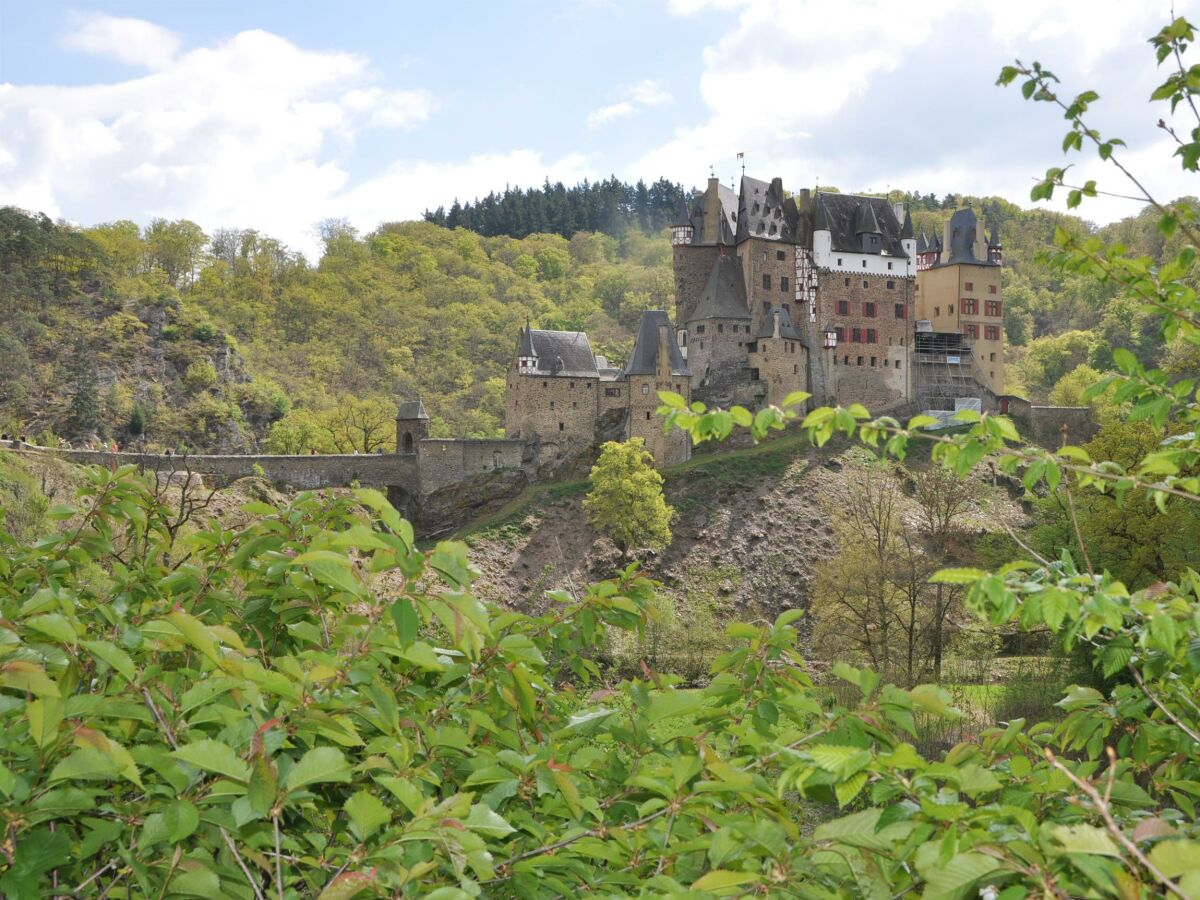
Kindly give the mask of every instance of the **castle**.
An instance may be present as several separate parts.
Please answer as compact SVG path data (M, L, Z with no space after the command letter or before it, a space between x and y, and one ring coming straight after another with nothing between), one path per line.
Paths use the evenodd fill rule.
M1000 292L1002 252L996 229L986 240L970 208L956 210L942 237L914 237L911 217L901 204L882 198L806 189L788 195L778 177L768 182L743 175L738 193L711 177L704 192L679 205L671 230L675 291L673 324L665 311L644 312L630 360L620 369L593 354L586 333L523 329L506 382L506 437L524 442L527 462L539 468L581 456L601 441L642 437L660 465L686 460L691 448L682 432L664 435L655 414L658 390L669 390L713 406L741 405L751 409L779 403L792 391L809 391L815 405L860 403L876 413L923 409L950 413L964 405L993 409L1004 384L1004 349Z

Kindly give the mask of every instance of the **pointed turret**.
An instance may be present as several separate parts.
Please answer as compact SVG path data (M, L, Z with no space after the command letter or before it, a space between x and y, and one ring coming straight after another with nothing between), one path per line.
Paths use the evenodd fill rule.
M919 254L927 253L929 249L929 242L923 230L921 231L917 239L916 252Z
M869 202L862 202L858 206L855 216L854 230L856 235L871 234L881 234L881 229L873 205Z
M901 240L910 239L914 237L912 219L909 211L906 207L900 235Z

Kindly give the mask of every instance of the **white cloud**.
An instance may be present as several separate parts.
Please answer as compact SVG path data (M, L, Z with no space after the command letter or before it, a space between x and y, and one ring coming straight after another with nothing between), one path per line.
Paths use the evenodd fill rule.
M156 61L163 66L138 78L113 83L65 87L0 84L0 134L4 135L0 164L0 196L7 202L88 223L127 217L143 223L156 216L193 218L208 229L225 224L257 227L311 249L307 232L317 217L339 214L335 200L351 180L344 163L358 135L371 128L412 128L429 118L434 99L427 91L384 88L375 83L367 59L349 53L309 51L265 31L246 31L218 44ZM143 45L137 56L149 66L151 59Z
M671 102L672 96L656 80L646 79L634 85L627 90L625 99L613 104L598 108L587 116L587 127L592 128L601 127L619 119L629 116L643 109Z
M116 17L97 12L72 14L72 30L62 37L62 45L68 48L115 59L121 62L154 70L165 68L173 61L180 45L180 37L175 32L150 22L136 18Z
M1103 100L1093 108L1092 125L1130 141L1129 155L1151 167L1160 190L1168 196L1197 191L1177 169L1149 151L1161 143L1153 123L1165 111L1145 105L1158 73L1144 40L1168 21L1170 0L1010 0L1002 4L958 4L931 16L912 15L883 0L668 0L668 10L677 17L709 15L722 32L704 47L698 89L705 115L679 126L671 140L649 150L624 170L628 177L665 175L695 185L714 164L723 181L736 171L735 153L745 152L750 171L762 177L781 175L789 189L821 182L849 190L881 190L888 186L939 192L998 193L1027 206L1032 177L1061 162L1062 119L1046 105L1023 103L1017 90L992 87L1000 67L1017 56L1028 62L1038 58L1063 78L1065 93L1096 87ZM1127 201L1094 202L1082 211L1099 221L1135 212ZM1124 192L1111 167L1085 166L1086 177L1101 177L1101 187ZM1176 0L1177 15L1197 1Z

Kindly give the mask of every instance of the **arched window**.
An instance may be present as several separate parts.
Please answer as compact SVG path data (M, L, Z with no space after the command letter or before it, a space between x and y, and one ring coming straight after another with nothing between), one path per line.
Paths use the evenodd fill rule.
M414 441L411 432L407 432L404 436L403 443L403 453L414 453Z

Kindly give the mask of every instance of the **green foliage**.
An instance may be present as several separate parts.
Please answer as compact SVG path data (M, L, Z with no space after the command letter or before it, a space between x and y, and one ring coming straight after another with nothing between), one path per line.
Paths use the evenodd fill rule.
M634 438L626 442L608 442L602 446L599 458L589 474L590 490L583 504L593 525L609 536L623 552L639 548L662 550L672 541L670 527L674 512L663 497L663 477L654 469L652 456L645 448L642 438Z
M1058 380L1051 389L1048 396L1049 402L1054 405L1065 406L1078 406L1089 405L1083 402L1083 397L1086 391L1101 379L1101 373L1085 363L1079 365ZM1099 397L1092 396L1092 403L1098 405Z

